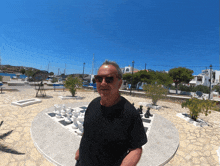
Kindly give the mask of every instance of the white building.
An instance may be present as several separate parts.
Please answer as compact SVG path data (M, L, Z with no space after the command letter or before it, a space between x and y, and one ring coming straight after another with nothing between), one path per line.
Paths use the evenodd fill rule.
M205 69L207 70L202 70L202 73L198 75L194 75L194 78L188 83L192 86L202 85L207 86L209 87L210 85L210 69ZM212 87L218 84L219 82L220 84L220 71L214 70L212 70L211 83L211 87Z
M132 73L132 70L133 66L132 68L129 64L129 66L127 66L123 68L121 68L122 73L124 74L128 73ZM135 68L133 69L133 73L140 71L139 70Z
M133 69L133 73L135 73L139 71L138 69L134 68L129 65L130 66L127 66L123 68L121 68L121 70L123 74L132 73L132 67ZM128 89L128 83L124 80L122 80L122 85L120 89Z

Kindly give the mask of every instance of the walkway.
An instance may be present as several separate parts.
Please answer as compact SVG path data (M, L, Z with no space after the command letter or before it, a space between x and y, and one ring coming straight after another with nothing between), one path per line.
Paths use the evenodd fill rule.
M23 90L19 92L14 92L4 91L4 93L0 95L0 121L4 121L2 126L0 128L0 135L13 129L13 132L4 140L0 140L0 144L6 145L10 148L26 154L22 155L17 155L9 153L0 152L0 156L1 166L53 166L35 147L30 133L31 125L35 117L46 108L50 108L55 104L62 104L84 102L89 102L94 98L100 96L96 93L87 91L82 93L78 91L77 95L85 97L83 100L74 101L68 100L61 100L58 96L71 94L69 92L55 91L47 91L47 95L52 98L40 98L43 102L25 107L12 106L11 102L18 100L29 99L35 97L35 90L29 89L27 90ZM151 111L151 113L157 114L171 122L177 128L179 135L179 147L175 155L165 166L198 166L209 165L218 166L219 162L217 154L217 150L220 146L220 112L211 111L213 112L207 116L202 115L199 117L211 125L203 128L197 127L176 116L176 113L180 113L187 112L187 110L182 108L179 104L170 102L159 101L158 104L164 107L162 110L156 111ZM136 107L139 107L138 102L151 102L151 100L147 99L122 95L132 103L134 102ZM141 160L146 159L143 155ZM146 110L146 106L142 109Z

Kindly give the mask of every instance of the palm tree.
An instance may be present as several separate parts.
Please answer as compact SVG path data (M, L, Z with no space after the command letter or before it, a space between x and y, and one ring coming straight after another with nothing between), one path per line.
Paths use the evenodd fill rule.
M6 146L5 146L0 143L0 151L8 153L16 154L21 155L26 153L21 153L15 150L11 149ZM10 131L4 134L0 135L0 139L2 140L6 137L11 134L13 130ZM1 121L0 126L0 128L3 123L3 121Z

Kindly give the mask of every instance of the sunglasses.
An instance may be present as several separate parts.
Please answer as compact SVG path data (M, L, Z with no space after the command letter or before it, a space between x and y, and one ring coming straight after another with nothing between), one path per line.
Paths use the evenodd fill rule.
M100 82L101 83L105 77L105 82L108 83L112 83L114 81L114 77L112 76L108 76L110 77L96 75L93 77L95 77L95 81L98 82Z

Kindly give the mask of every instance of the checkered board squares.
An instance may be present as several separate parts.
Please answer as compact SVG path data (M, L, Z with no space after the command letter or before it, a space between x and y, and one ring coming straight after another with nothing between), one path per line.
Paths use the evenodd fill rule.
M52 112L47 113L45 114L51 118L51 119L59 124L64 128L67 130L68 130L78 136L80 137L82 137L78 135L77 132L80 129L73 129L72 126L73 122L69 123L66 122L65 119L67 116L65 115L60 118L58 118L56 117L56 113ZM89 105L83 105L85 106L71 108L78 111L81 113L84 113L86 110L88 106ZM69 118L72 119L72 117Z
M77 135L78 137L77 133L78 129L73 129L72 127L72 123L74 122L69 123L65 122L66 115L62 116L61 118L57 118L55 113L53 112L49 112L51 113L46 113L47 115L48 116L63 127L64 128ZM146 118L142 117L142 120L145 132L146 132L147 136L148 137L153 119L154 115L153 117ZM81 112L82 113L84 113L86 110L88 106L86 104L85 106L77 107L73 107L74 111L77 110Z

